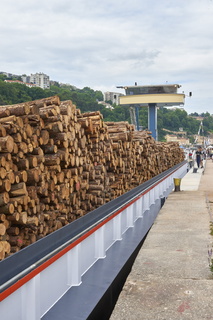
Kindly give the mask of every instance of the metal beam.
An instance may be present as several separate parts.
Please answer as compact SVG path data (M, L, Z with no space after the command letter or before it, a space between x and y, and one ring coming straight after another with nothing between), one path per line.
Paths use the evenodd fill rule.
M132 95L120 96L120 105L132 105L139 104L142 106L148 106L148 104L152 104L153 103L157 104L158 108L160 106L171 106L184 104L185 94L144 94L142 95Z

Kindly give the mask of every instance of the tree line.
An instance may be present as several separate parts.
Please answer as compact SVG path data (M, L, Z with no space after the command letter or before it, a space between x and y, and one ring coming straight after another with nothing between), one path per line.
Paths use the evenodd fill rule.
M84 87L83 89L79 89L71 85L60 85L56 82L50 89L42 89L38 87L34 87L30 88L24 85L17 83L8 83L4 82L5 76L0 75L0 105L8 105L40 99L54 95L58 95L62 101L67 100L71 100L82 112L95 111L99 110L103 115L105 121L126 121L130 122L130 116L129 107L112 104L112 102L108 101L112 106L112 108L108 108L100 102L103 101L103 93L100 91L96 91L88 87ZM199 116L195 113L188 115L186 111L179 109L174 110L163 108L157 110L158 126L158 132L159 140L164 140L167 133L164 129L177 132L181 128L185 131L189 137L197 133L199 129L200 121L192 117ZM200 114L203 118L203 133L206 137L209 133L213 133L213 117L208 112ZM148 109L145 107L139 109L139 124L143 129L147 129L148 125Z

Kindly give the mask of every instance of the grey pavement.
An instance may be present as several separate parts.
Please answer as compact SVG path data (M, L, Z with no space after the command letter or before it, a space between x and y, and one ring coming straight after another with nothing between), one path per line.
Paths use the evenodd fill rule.
M136 259L111 316L109 320L186 320L190 319L197 320L213 319L213 276L209 266L208 255L208 248L212 247L213 239L210 233L211 206L208 204L213 202L213 162L207 159L205 171L198 169L197 173L193 173L193 167L181 181L181 191L177 192L173 191L168 197L145 241Z

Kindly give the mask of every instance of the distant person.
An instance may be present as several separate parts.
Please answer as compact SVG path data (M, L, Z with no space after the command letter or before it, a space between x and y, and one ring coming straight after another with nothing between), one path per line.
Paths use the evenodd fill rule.
M208 148L206 151L206 157L207 159L210 158L210 150Z
M193 157L193 153L191 149L189 152L189 165L191 169L193 165L193 159L194 161Z
M201 149L201 154L200 167L203 168L203 162L205 159L205 151L202 151Z
M200 168L200 164L202 168L202 153L201 148L198 148L196 152L196 160L198 168Z

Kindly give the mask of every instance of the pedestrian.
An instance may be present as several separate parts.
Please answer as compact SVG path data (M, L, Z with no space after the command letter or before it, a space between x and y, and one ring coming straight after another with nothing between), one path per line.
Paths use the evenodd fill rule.
M207 147L206 153L206 157L207 159L210 158L210 151Z
M201 159L202 155L201 148L197 148L196 155L196 160L198 168L200 167L200 164L202 168L202 161L201 163L202 157Z

